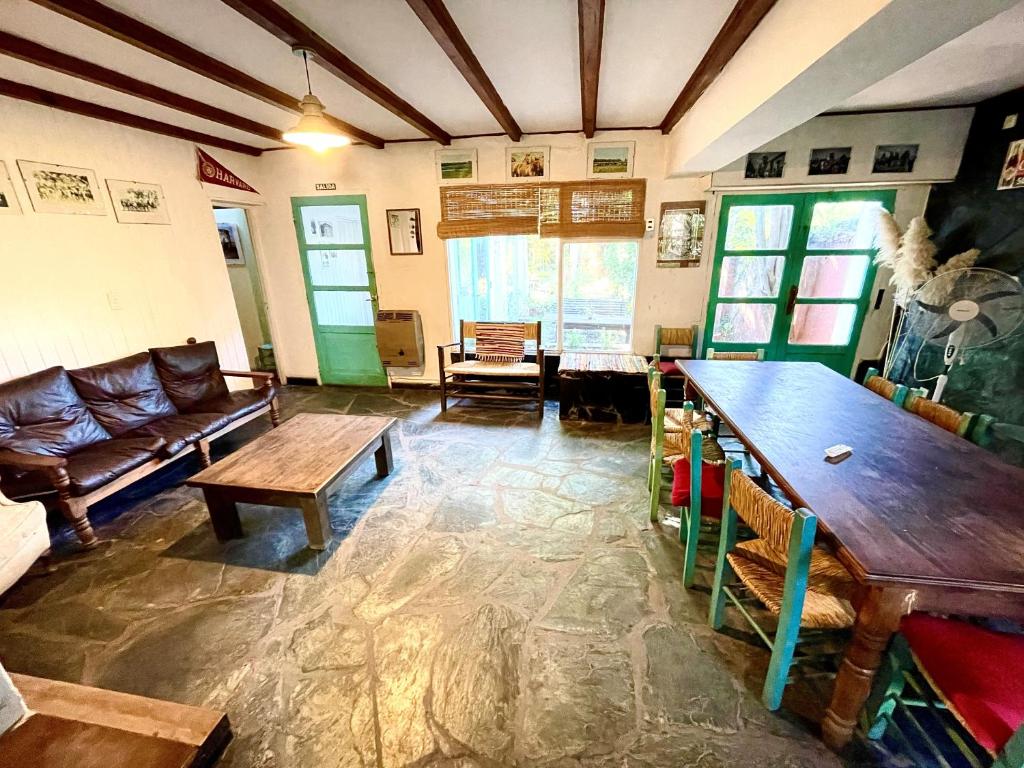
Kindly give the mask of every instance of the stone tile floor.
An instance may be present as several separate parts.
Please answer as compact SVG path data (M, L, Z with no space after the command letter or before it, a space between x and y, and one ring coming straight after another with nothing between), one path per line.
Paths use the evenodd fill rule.
M650 428L559 422L552 403L540 424L533 412L468 406L440 415L436 394L427 391L289 387L282 396L284 412L373 413L400 417L394 438L396 472L378 481L370 460L330 502L335 544L322 554L308 550L299 512L241 504L246 538L222 545L215 541L200 494L181 483L198 468L192 457L103 504L93 514L102 545L82 555L63 537L56 574L27 578L0 600L0 657L8 669L227 710L237 734L221 765L237 768L359 767L492 768L499 766L548 766L552 768L815 767L883 764L883 759L857 746L841 759L822 746L813 729L828 690L794 686L781 713L767 713L758 701L768 653L734 633L715 633L706 626L707 591L681 589L678 534L647 522L645 472ZM215 445L215 458L269 427L260 420Z

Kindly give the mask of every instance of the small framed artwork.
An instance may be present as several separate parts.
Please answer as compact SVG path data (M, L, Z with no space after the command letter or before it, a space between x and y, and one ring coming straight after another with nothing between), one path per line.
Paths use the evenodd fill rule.
M549 179L549 169L550 147L506 147L506 175L508 181Z
M748 179L777 178L783 178L786 156L786 152L769 152L752 152L747 155L744 177Z
M831 148L812 149L809 162L808 175L842 175L848 172L852 151L852 147L835 147Z
M217 227L224 256L225 263L230 266L238 266L245 265L244 253L241 247L238 227L234 224L217 222Z
M423 253L421 236L420 211L417 207L410 209L387 209L388 229L390 251L392 255L411 255Z
M1006 190L1016 188L1024 188L1024 139L1010 142L997 186L997 190Z
M91 170L54 164L18 160L18 166L26 185L29 197L35 211L43 213L106 215L106 211L95 172Z
M657 263L657 267L692 267L700 264L702 254L705 225L705 201L669 202L662 204L659 229Z
M875 150L872 173L909 173L913 172L919 148L918 144L902 144L898 145L878 145Z
M4 162L0 160L0 215L9 214L21 214L21 208L11 180Z
M476 182L478 177L477 166L477 149L448 149L436 151L437 180L442 183L469 182Z
M170 221L165 198L164 198L161 185L123 180L107 179L106 182L114 209L116 219L120 223L169 225Z
M587 178L632 178L635 147L635 141L625 142L592 142L588 144L587 173Z

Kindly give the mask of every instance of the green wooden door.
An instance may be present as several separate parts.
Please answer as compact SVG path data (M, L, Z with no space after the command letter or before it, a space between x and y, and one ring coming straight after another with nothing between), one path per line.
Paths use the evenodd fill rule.
M703 347L724 351L764 350L765 360L819 361L845 375L850 375L875 273L874 260L878 208L892 209L896 193L890 189L863 191L724 196L722 202Z
M370 244L365 195L292 198L293 213L322 382L328 384L363 385L385 385L387 380L378 352L374 324L377 308L377 295Z

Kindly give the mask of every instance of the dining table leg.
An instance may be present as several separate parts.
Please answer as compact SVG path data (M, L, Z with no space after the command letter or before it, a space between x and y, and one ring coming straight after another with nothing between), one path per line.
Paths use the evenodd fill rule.
M839 751L850 742L860 713L871 691L873 681L891 637L898 628L901 617L910 611L913 595L903 590L873 586L864 588L859 596L853 635L846 649L836 677L833 695L822 724L822 738L831 749Z

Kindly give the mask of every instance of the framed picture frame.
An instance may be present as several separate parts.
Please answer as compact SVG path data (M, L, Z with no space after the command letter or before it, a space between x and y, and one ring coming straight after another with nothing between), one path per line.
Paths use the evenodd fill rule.
M435 158L438 183L444 184L459 183L474 183L478 181L477 149L444 149L435 151Z
M550 179L550 147L546 146L538 147L525 147L511 146L506 148L506 178L508 182L542 180Z
M997 185L997 190L1007 190L1017 188L1024 188L1024 139L1010 142Z
M661 204L658 236L657 267L675 268L699 266L702 257L706 218L706 204L704 200L697 201L667 202Z
M239 232L237 225L230 223L217 222L217 228L226 264L230 266L245 266L245 262L244 253L241 247Z
M590 142L587 146L587 179L609 179L632 178L635 149L635 141L623 142Z
M17 160L18 165L34 210L40 213L103 215L107 213L95 172L89 169L33 161Z
M116 218L119 223L169 225L170 220L166 202L160 185L156 184L124 180L107 179L106 184L110 195Z
M11 179L4 161L0 161L0 215L21 214L22 210Z
M825 175L843 175L847 173L852 155L852 147L831 147L811 149L808 168L808 176Z
M874 154L872 174L889 173L912 173L916 162L919 148L919 144L895 144L893 145L877 145Z
M768 151L747 153L744 175L744 179L782 178L785 170L786 152Z
M406 209L386 209L388 224L389 247L391 255L419 255L423 253L422 234L420 219L420 209L416 208Z

